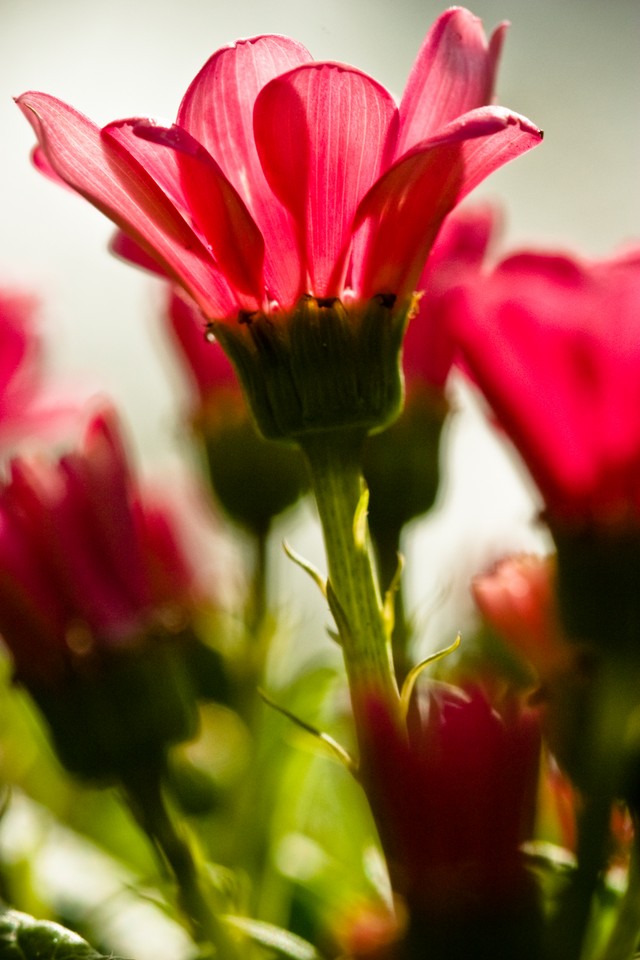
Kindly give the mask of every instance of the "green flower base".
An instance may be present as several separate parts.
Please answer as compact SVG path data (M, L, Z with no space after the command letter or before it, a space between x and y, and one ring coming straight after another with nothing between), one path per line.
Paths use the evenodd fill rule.
M364 303L346 304L336 298L320 299L304 295L290 314L242 314L237 323L214 322L209 326L235 367L256 422L262 434L269 439L295 440L310 433L348 428L360 428L363 434L384 427L398 416L403 403L403 385L400 364L402 340L413 306L399 307L392 296L379 295Z

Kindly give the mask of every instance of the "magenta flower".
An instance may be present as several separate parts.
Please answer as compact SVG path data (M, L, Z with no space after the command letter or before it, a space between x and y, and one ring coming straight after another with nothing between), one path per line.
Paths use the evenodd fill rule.
M7 445L36 436L44 437L65 429L76 419L81 400L79 391L51 387L46 382L43 344L36 321L37 304L34 298L20 293L3 290L0 294L0 443Z
M417 286L420 296L417 315L409 324L405 337L403 351L403 366L408 392L421 387L439 394L444 387L453 364L455 351L455 335L451 325L454 315L449 309L449 293L458 286L473 283L485 266L488 253L500 225L500 219L494 207L485 204L458 209L446 219L432 249Z
M637 528L640 515L640 303L640 254L630 254L609 260L589 262L563 255L525 253L505 259L493 272L460 293L455 304L457 336L463 360L528 467L544 498L549 519L557 524L577 521L604 527L632 520Z
M529 663L544 682L573 666L572 648L561 628L555 594L556 564L553 556L540 557L530 553L506 557L490 570L474 578L471 588L474 600L484 619L509 646Z
M292 308L304 293L323 298L342 296L346 289L364 300L383 292L405 300L412 293L442 219L472 188L498 167L537 144L542 135L528 120L491 103L494 79L505 28L500 26L487 44L480 22L463 8L451 8L438 19L423 42L399 107L379 83L348 65L313 61L302 45L282 36L262 36L236 43L215 53L192 82L180 106L176 125L168 128L145 119L118 120L101 129L69 106L44 93L28 92L17 100L40 140L39 162L100 208L193 297L207 318L235 320L239 310L253 312Z
M496 930L503 919L522 909L522 920L533 909L532 890L520 846L533 835L540 742L537 716L512 702L501 717L477 689L467 691L435 682L419 689L408 718L408 732L398 729L384 704L374 699L369 700L367 740L363 751L363 775L387 860L394 890L405 899L412 921L428 943L431 936L450 944L467 937L479 918L490 919ZM462 956L455 950L442 950L440 955Z
M231 363L219 345L208 342L203 335L200 311L193 303L171 289L166 316L166 324L171 340L175 343L182 365L192 382L197 398L193 405L195 417L200 420L208 414L215 415L221 396L234 399L241 406L243 418L248 415L239 384Z
M174 518L165 504L140 492L131 474L114 412L108 409L93 416L80 446L56 461L35 457L13 459L10 477L0 488L0 630L13 658L19 679L42 687L59 681L66 675L74 658L85 658L101 648L135 646L150 630L180 621L182 612L201 596L197 578L186 555Z

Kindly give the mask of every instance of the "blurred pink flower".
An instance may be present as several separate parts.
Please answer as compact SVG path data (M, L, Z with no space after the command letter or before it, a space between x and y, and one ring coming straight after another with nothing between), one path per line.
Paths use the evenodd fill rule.
M234 398L240 407L242 418L246 419L249 415L242 394L239 382L231 363L218 343L209 343L204 336L201 313L194 303L172 289L169 295L169 301L166 316L166 325L183 361L182 365L189 375L198 397L196 415L214 415L222 393L228 398Z
M451 290L464 283L472 284L485 266L490 247L500 226L500 218L494 207L484 204L460 208L453 212L445 221L432 249L416 288L421 295L417 314L410 322L404 339L403 364L408 392L416 385L439 390L443 389L454 361L455 339L449 307L449 295Z
M426 911L432 915L465 915L469 909L485 911L524 896L529 887L520 847L532 835L539 759L540 738L536 715L514 703L509 715L498 715L478 690L465 691L445 684L421 684L408 719L408 736L398 729L383 703L371 700L363 772L396 892L404 896L414 912Z
M566 255L525 252L502 261L493 272L457 293L454 304L456 337L463 361L488 401L498 421L519 451L544 498L549 521L556 530L559 523L594 523L602 528L620 526L633 519L637 527L640 511L640 251L635 250L612 259L590 262Z
M562 629L555 591L556 571L555 557L551 556L542 557L530 554L520 554L505 558L487 572L475 577L472 583L472 595L482 615L495 631L534 668L539 678L545 682L560 672L572 669L577 649L570 644Z
M57 460L34 456L13 459L8 480L0 487L0 630L13 658L19 679L47 684L61 678L74 656L86 656L97 648L137 643L147 631L161 625L170 630L184 623L184 611L203 595L168 506L156 497L143 495L131 473L115 413L109 407L92 416L80 445Z
M386 293L405 303L410 298L443 218L464 196L495 169L539 143L542 133L523 117L491 104L496 69L506 26L500 26L487 43L480 21L463 8L451 8L437 19L420 49L399 108L388 92L373 79L352 67L330 62L314 62L302 44L281 36L261 36L225 47L212 56L189 87L172 128L139 118L116 121L100 129L71 107L44 93L26 92L18 101L40 140L36 163L86 197L122 228L138 251L134 259L151 259L192 297L207 318L234 320L240 311L274 311L291 308L304 293L327 299L349 291L359 300Z
M49 437L75 423L82 400L79 391L50 385L46 382L44 349L37 323L37 303L34 297L4 289L0 293L0 444L7 446L34 437Z

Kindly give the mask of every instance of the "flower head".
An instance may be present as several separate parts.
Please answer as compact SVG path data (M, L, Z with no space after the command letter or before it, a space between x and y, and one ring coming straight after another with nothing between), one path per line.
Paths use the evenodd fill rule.
M18 101L39 136L42 160L62 179L101 208L189 291L208 318L236 318L238 309L263 310L272 302L289 309L305 292L321 298L341 295L346 285L364 299L380 292L411 293L442 217L484 176L539 141L539 131L523 118L490 104L504 26L487 43L480 22L463 8L452 8L440 17L424 40L399 108L378 82L346 64L314 62L302 45L285 37L261 36L220 49L205 65L184 95L175 126L166 127L145 119L115 121L101 130L70 107L43 93L26 93Z
M449 943L461 935L456 925L476 922L473 918L511 914L513 909L526 908L531 892L519 847L533 831L540 735L534 713L516 709L502 717L496 713L478 690L465 691L443 684L421 685L408 718L407 732L400 731L380 701L369 702L369 734L363 755L363 771L395 891L404 897L412 917L437 931L442 923Z
M0 489L0 630L13 658L19 679L39 686L56 685L81 660L105 650L137 645L153 629L182 620L178 615L202 596L200 585L188 559L169 508L157 499L142 494L131 474L115 414L108 408L92 416L80 446L56 460L35 456L13 459L9 476Z
M543 558L528 553L504 558L492 569L474 578L472 585L473 598L484 618L508 644L534 668L539 678L546 682L559 672L571 670L574 664L575 652L562 630L554 592L555 582L555 559L551 556Z
M589 262L565 255L527 252L506 258L495 270L457 295L456 336L463 359L499 421L521 455L541 491L552 526L582 524L610 527L640 520L640 381L637 374L640 361L640 254L629 253L613 259Z
M260 422L266 435L294 436L304 431L344 425L345 411L363 391L356 374L351 392L328 401L321 388L293 419L284 411L325 352L333 364L345 351L345 337L355 336L355 346L347 350L346 371L370 348L370 328L392 327L382 346L397 355L415 286L443 218L472 188L495 169L540 142L541 132L524 118L491 103L504 25L487 42L480 22L463 8L451 8L436 21L421 47L399 106L380 84L355 68L332 62L314 62L301 44L281 36L260 36L220 49L201 69L182 100L175 126L168 127L143 118L116 121L101 129L72 108L45 93L27 92L18 101L39 138L38 164L78 191L115 221L144 254L186 290L215 328L238 370L255 409L269 409ZM400 389L394 382L373 411L355 410L356 423L380 426L400 404ZM292 388L275 397L272 381L256 386L256 360L264 366L276 356L278 388L289 377ZM281 356L281 318L291 312L302 332L292 332ZM349 313L349 303L365 304L378 297L373 309ZM318 328L320 343L304 343L308 327ZM393 374L381 371L380 381L393 380Z

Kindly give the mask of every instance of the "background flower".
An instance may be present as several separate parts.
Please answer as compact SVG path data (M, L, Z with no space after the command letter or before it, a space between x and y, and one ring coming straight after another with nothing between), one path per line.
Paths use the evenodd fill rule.
M47 381L43 339L37 318L38 306L34 298L25 294L0 288L0 446L5 446L5 452L10 445L36 437L52 437L74 426L83 399L79 389L74 390L66 383L56 384L53 378Z
M91 417L81 443L57 460L39 454L12 460L9 479L0 488L0 626L20 679L41 686L55 685L69 670L75 657L88 657L100 649L141 644L148 632L158 628L183 629L187 611L204 599L203 586L187 553L169 506L155 496L143 495L131 473L115 412L106 408Z
M555 522L588 521L605 526L639 518L640 509L640 389L637 372L640 361L640 251L631 251L614 259L591 262L562 254L525 252L504 259L490 275L459 293L455 302L457 331L463 359L539 486L550 518Z

